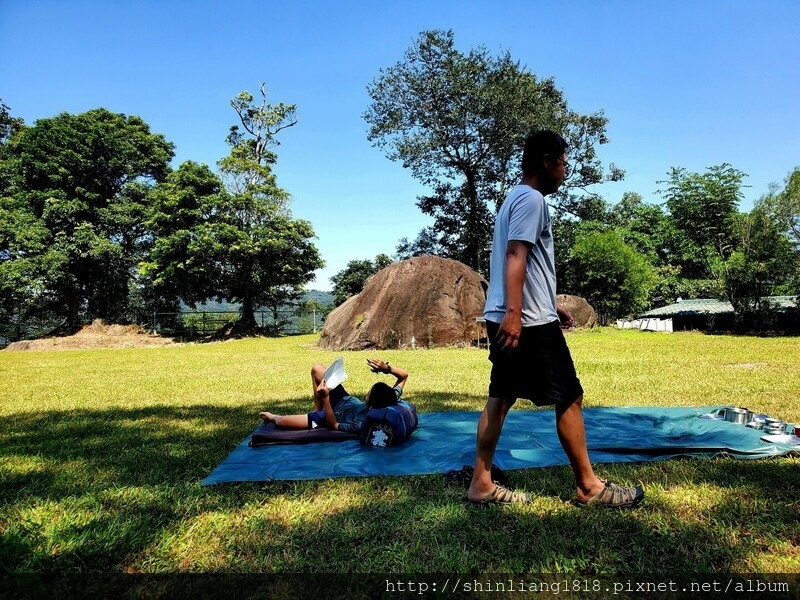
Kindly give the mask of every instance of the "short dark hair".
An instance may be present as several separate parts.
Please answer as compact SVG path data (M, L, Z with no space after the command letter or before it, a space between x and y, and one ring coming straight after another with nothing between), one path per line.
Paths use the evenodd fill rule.
M393 406L397 404L397 396L393 388L384 382L377 382L372 387L368 395L367 404L369 408L385 408L389 406Z
M562 136L550 130L539 130L528 136L525 141L522 158L522 171L526 174L531 174L543 168L544 157L548 155L557 158L566 152L569 146Z

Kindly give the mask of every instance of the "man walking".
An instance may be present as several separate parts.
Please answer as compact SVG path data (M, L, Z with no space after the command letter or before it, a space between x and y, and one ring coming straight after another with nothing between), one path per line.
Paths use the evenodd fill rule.
M478 423L475 470L468 492L468 499L477 505L525 503L531 499L529 494L508 489L493 482L491 476L492 461L506 415L518 398L528 399L538 406L555 405L557 434L572 468L576 482L575 503L581 506L592 504L620 508L637 506L645 496L641 486L625 487L602 480L595 475L587 451L585 429L581 407L584 394L560 325L573 326L572 316L556 304L556 283L551 218L543 196L556 192L568 174L567 144L561 136L551 131L539 131L526 138L522 160L523 179L510 192L498 213L495 225L490 268L490 282L484 314L487 324L492 366L488 400Z

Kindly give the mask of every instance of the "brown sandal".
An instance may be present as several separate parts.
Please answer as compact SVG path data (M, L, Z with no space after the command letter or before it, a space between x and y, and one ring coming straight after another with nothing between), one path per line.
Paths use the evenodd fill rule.
M483 498L479 500L470 500L471 504L475 506L484 507L492 505L498 505L521 504L530 503L532 499L530 494L514 490L509 489L499 484L497 484L493 490Z
M640 504L644 497L644 489L640 486L624 487L611 482L605 481L605 487L593 497L586 501L573 500L574 504L580 507L585 507L593 505L597 505L609 508L632 508Z

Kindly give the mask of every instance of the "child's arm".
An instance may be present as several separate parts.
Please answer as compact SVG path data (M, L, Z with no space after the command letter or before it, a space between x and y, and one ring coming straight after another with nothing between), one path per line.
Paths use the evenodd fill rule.
M324 379L317 388L316 398L322 405L325 412L326 422L329 429L334 430L339 430L339 425L330 403L330 397L328 388Z
M409 374L406 370L399 367L390 366L390 364L381 360L375 359L367 359L368 364L373 372L380 372L386 374L390 374L396 376L396 382L394 386L403 389Z

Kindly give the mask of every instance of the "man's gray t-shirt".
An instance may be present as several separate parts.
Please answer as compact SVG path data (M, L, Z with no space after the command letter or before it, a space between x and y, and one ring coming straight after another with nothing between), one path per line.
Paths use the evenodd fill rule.
M490 266L490 281L484 313L485 319L498 323L502 321L506 311L505 284L506 250L509 241L519 241L531 244L526 261L526 273L523 289L521 325L525 327L546 324L559 319L556 309L556 282L552 228L549 209L541 193L527 185L518 185L509 192L496 218Z

